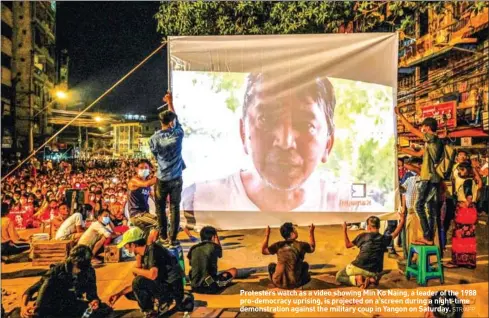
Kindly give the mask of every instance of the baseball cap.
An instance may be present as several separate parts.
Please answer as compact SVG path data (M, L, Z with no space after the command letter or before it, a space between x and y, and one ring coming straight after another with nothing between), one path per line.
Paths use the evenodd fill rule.
M123 247L127 244L135 242L139 240L144 239L144 235L143 231L139 228L135 227L130 229L123 234L122 240L117 246L119 249Z

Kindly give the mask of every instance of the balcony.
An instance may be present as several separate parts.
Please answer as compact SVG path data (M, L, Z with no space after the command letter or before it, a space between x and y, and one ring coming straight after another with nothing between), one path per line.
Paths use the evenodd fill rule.
M38 16L34 17L33 22L34 23L53 41L55 41L54 27L46 22L46 21L41 20Z
M413 43L405 47L405 55L400 58L399 67L413 67L428 60L441 55L450 51L458 44L470 44L477 43L477 38L470 38L470 36L484 28L489 27L489 9L485 8L483 12L473 17L467 14L463 15L462 18L455 22L441 27L436 33L429 33L418 39Z

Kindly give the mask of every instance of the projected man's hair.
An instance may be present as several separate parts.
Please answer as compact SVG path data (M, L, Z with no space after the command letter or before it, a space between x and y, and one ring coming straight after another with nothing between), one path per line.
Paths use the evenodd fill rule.
M312 98L321 108L324 112L328 128L328 134L331 135L334 131L334 113L336 101L333 84L325 77L321 78L317 77L301 78L299 83L286 80L282 81L284 76L260 73L251 73L247 79L247 84L244 99L242 119L246 119L248 110L258 96L258 94L269 94L268 99L273 100L277 95L293 94L296 96Z

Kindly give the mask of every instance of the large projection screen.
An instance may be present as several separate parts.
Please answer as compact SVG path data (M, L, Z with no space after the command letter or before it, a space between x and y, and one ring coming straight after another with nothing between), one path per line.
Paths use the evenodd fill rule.
M396 127L393 108L396 100L398 36L394 33L361 33L354 34L169 37L171 86L176 112L185 132L183 155L186 165L183 175L182 209L187 226L212 225L220 229L262 228L268 225L277 226L287 221L301 225L314 224L338 224L344 222L359 222L371 215L385 216L397 211Z

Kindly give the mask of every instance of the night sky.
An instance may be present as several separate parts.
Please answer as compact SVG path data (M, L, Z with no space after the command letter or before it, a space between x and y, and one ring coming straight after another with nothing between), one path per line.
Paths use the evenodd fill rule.
M57 49L67 49L70 58L69 79L69 88L74 90L82 96L75 98L90 102L94 100L154 50L158 47L162 39L156 30L156 22L153 17L157 10L160 2L75 2L57 2ZM129 112L148 115L156 113L156 107L162 104L161 99L165 92L167 84L166 71L166 51L162 50L154 56L141 68L107 96L93 110L116 113L124 113Z

